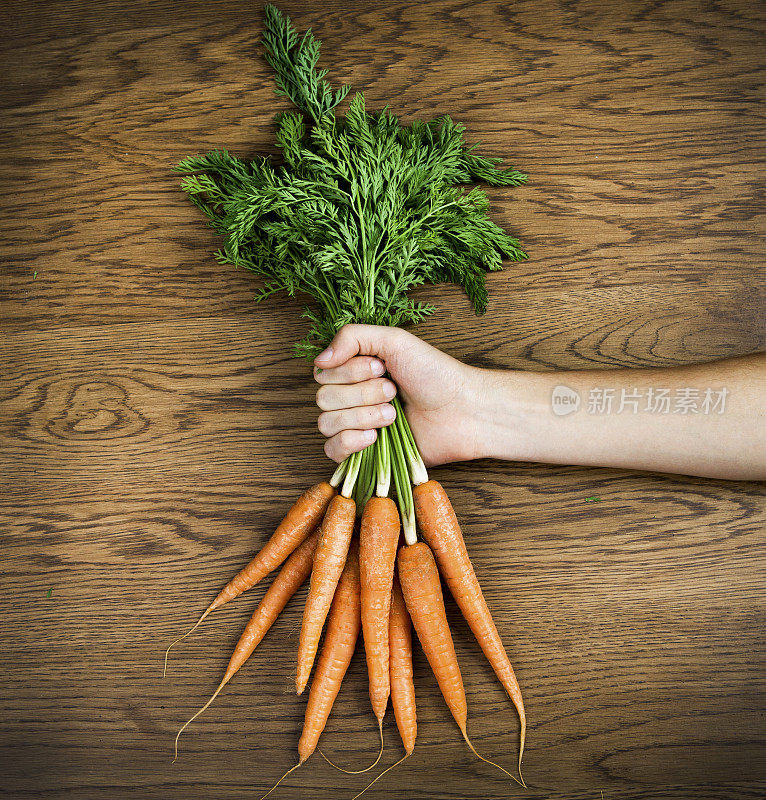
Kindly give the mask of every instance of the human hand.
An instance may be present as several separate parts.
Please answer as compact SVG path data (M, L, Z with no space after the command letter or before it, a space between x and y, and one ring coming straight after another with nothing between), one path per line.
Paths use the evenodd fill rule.
M480 388L482 371L465 365L404 330L395 327L351 324L341 329L325 351L315 359L315 378L321 385L317 393L317 404L323 412L318 419L319 431L326 436L325 453L338 463L352 453L363 449L377 439L377 428L392 424L396 413L390 401L398 391L422 457L428 466L476 457L477 438L474 414L476 395ZM394 383L383 376L386 371Z

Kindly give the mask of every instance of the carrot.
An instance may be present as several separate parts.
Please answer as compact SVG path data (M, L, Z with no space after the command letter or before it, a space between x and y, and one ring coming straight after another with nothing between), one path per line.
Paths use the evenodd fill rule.
M361 610L358 547L354 541L349 547L348 556L332 600L325 639L311 687L305 714L304 724L298 747L299 761L284 774L261 799L262 800L278 786L284 778L304 763L314 753L353 655L361 628Z
M178 754L178 739L185 728L210 706L223 688L244 664L264 637L290 599L309 576L313 563L314 554L321 532L316 531L298 547L288 559L254 612L237 643L222 680L214 693L203 707L180 728L175 741L175 758Z
M352 771L341 767L328 758L320 749L320 753L327 762L337 769L347 774L361 774L375 767L383 754L383 720L390 692L389 657L389 619L396 553L401 524L396 504L389 497L375 496L369 499L365 505L361 520L359 543L359 555L362 629L369 677L369 691L373 709L379 727L380 749L375 761L366 768Z
M428 545L422 541L400 548L397 561L400 583L407 608L421 644L446 702L469 748L479 759L497 767L519 784L517 779L502 767L478 754L467 735L467 706L463 683L445 611L438 569L433 555Z
M463 683L445 611L438 570L431 550L425 542L418 543L400 548L397 561L399 577L404 600L421 644L449 709L462 733L466 731L467 717L467 706Z
M356 508L354 500L337 494L330 502L322 524L320 540L316 550L309 592L305 605L299 641L298 666L296 683L297 693L301 694L306 686L316 654L323 627L340 577L344 567L354 527Z
M455 512L443 487L435 479L414 487L413 494L417 521L422 536L432 549L442 575L497 676L516 707L520 720L519 772L520 772L526 732L526 718L521 692L513 670L484 597L470 560Z
M361 610L358 548L355 543L349 550L348 557L333 598L324 642L313 680L306 709L304 725L298 748L300 761L304 762L314 751L323 730L345 674L350 663L361 627Z
M252 587L266 575L275 569L317 528L323 517L328 506L336 491L329 483L322 482L305 491L292 506L269 540L254 558L230 580L204 612L190 630L170 644L165 653L165 666L163 677L166 673L169 650L176 644L190 635L210 613Z
M413 675L411 625L410 619L398 579L394 578L392 591L389 631L391 699L397 725L407 756L413 752L417 733L417 723Z
M369 679L369 690L373 710L381 729L390 692L389 657L389 619L392 585L400 527L400 517L395 503L390 497L373 497L366 503L361 520L359 549L361 592L362 626Z
M307 490L293 505L272 536L257 555L226 585L210 606L213 611L252 587L267 574L276 568L317 528L336 492L329 483L322 482Z
M389 629L390 665L390 682L391 698L397 724L405 750L404 756L379 774L361 791L351 799L356 800L388 772L400 764L413 753L417 732L417 725L414 686L413 680L411 624L398 579L394 577L392 590Z

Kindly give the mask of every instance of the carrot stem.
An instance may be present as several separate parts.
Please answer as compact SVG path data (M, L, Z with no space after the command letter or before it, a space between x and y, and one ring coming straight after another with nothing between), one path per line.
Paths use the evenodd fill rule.
M339 464L329 482L333 488L337 489L341 482L348 468L349 462L349 458L346 458Z
M415 440L405 414L398 397L395 397L392 402L396 410L397 414L395 422L394 422L400 435L403 451L406 458L410 476L414 484L417 485L427 482L428 476L424 463L416 445Z
M389 429L392 447L392 462L393 472L397 493L397 501L399 506L406 544L413 544L417 541L414 520L414 504L407 461L404 452L400 429L395 423Z
M341 493L345 498L350 498L352 494L359 472L361 464L362 452L357 452L348 457L349 463L342 488Z
M372 495L375 487L376 477L376 447L374 443L361 451L361 463L359 473L354 490L354 499L358 509L362 509L365 505L367 501Z
M390 434L387 427L383 427L379 431L376 450L377 464L377 474L376 495L380 497L388 496L390 488L391 478L391 457L389 439Z

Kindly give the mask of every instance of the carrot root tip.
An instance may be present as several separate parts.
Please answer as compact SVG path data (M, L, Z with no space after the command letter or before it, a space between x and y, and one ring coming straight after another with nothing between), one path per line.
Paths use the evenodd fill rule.
M174 764L178 757L178 744L181 733L185 730L188 725L193 721L209 707L218 695L228 681L228 678L224 678L208 701L181 727L176 735L174 745L174 755L173 762Z
M379 719L380 749L376 759L373 763L366 768L359 770L348 770L343 768L336 764L327 757L320 748L318 748L320 753L327 763L343 773L353 775L365 773L374 768L381 759L383 752L383 742L382 719Z
M462 727L461 732L467 744L476 757L500 770L518 784L522 787L527 788L525 784L510 773L510 772L500 765L484 757L478 753L468 737L466 730Z
M519 777L523 786L528 789L524 781L522 773L522 759L524 750L526 734L526 722L524 718L522 721L520 735L520 746L518 766Z
M352 798L352 800L356 800L370 788L374 784L388 772L393 769L400 764L410 756L412 751L410 751L404 756L396 762L384 770L369 783L365 788Z
M163 673L163 678L166 678L169 652L171 648L194 632L196 629L214 609L214 605L210 605L203 613L191 629L186 633L172 642L165 651Z
M286 777L303 764L305 759L301 760L295 765L286 771L279 779L259 800L265 800L265 798L273 792Z

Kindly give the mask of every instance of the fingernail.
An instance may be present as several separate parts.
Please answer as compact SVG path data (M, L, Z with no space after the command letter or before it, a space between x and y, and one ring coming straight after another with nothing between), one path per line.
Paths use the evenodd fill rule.
M391 382L386 382L383 388L383 393L386 399L391 399L395 396L396 392L396 386Z
M366 443L372 443L375 439L375 430L366 430L362 432L362 440Z
M381 414L384 420L389 421L394 420L395 416L395 410L392 405L387 404L382 407Z
M328 347L321 353L315 358L315 362L325 362L329 361L332 357L333 353L333 347Z
M370 361L370 371L373 376L379 376L383 375L385 371L385 367L382 362L376 360Z

